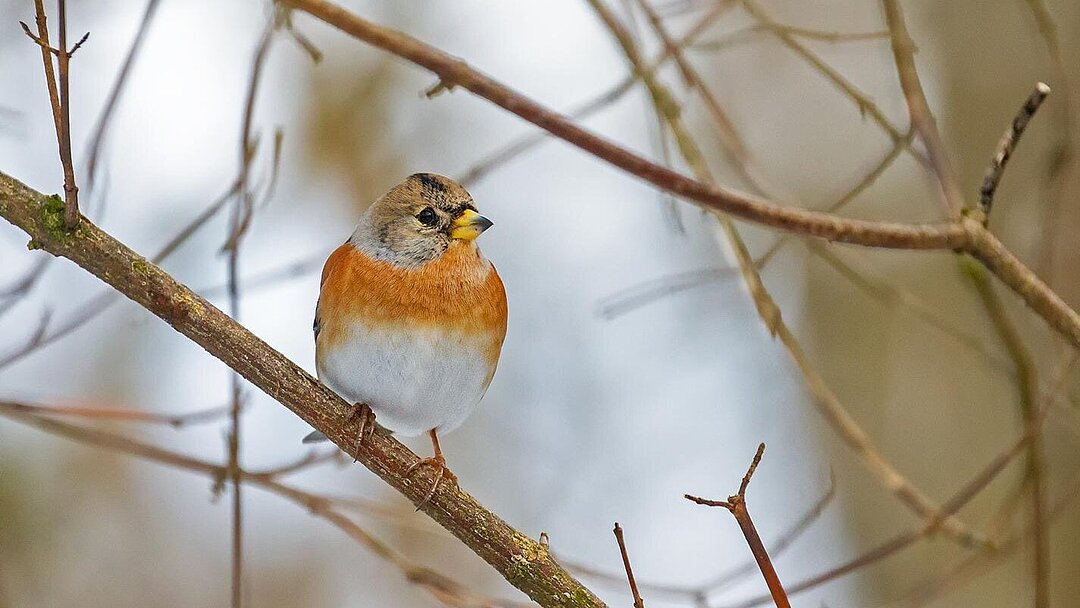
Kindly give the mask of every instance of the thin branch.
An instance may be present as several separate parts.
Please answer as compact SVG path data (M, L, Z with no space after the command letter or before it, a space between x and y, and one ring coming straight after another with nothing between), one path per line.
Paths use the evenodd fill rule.
M50 331L44 326L27 342L0 357L0 371L31 354L79 329L87 326L89 322L104 312L119 300L120 295L114 290L109 289L79 305L69 317ZM169 257L200 228L216 215L237 192L239 185L238 181L232 184L230 188L193 219L150 259L155 263L161 263Z
M277 478L299 472L320 464L341 459L341 451L335 448L328 451L322 451L315 449L308 450L304 455L290 462L263 470L255 471L250 471L250 475L269 478Z
M914 60L915 46L907 30L899 0L882 0L886 20L891 36L891 45L901 85L908 107L911 125L916 129L925 145L936 175L942 197L943 207L948 218L957 218L964 206L958 180L940 137L935 120L926 99Z
M963 249L971 239L967 232L954 224L927 224L913 225L848 219L801 209L781 207L762 199L717 186L708 185L650 161L600 137L475 70L465 63L403 33L378 26L330 2L323 0L282 0L288 5L308 13L359 39L409 60L434 72L442 81L470 91L547 130L554 135L653 184L705 207L770 226L827 239L869 246L930 249Z
M88 34L70 51L67 45L66 24L66 0L58 0L59 42L60 51L57 55L57 64L59 87L60 124L61 128L59 142L61 159L64 175L65 207L65 224L68 230L73 229L79 221L78 188L76 184L71 150L69 65L72 54L87 38Z
M544 132L528 134L510 142L477 162L463 172L456 181L467 186L473 184L495 170L547 140L550 134ZM630 91L639 78L640 74L634 73L629 75L610 89L567 113L567 117L576 121L584 120L617 101ZM686 34L677 41L677 47L683 47L691 43L699 36L726 10L732 6L732 2L714 2L707 13L690 28ZM653 73L671 57L670 50L666 48L648 67L645 73Z
M83 418L97 420L112 420L128 422L162 424L177 428L216 421L228 413L228 407L218 406L181 414L167 414L136 409L106 406L78 405L63 406L59 405L44 406L13 403L9 405L14 409L40 416Z
M995 563L1003 563L1005 559L1024 546L1025 539L1035 536L1035 522L1031 521L1024 529L996 541L997 549L991 553L979 553L966 557L955 566L928 580L912 586L909 592L905 594L907 606L920 606L937 597L949 586L957 586L966 578L974 578L973 570L980 566L989 566ZM1080 356L1077 350L1070 350L1061 360L1055 372L1055 377L1052 383L1053 389L1043 398L1044 408L1049 408L1059 395L1065 388L1065 381L1069 379ZM1071 483L1066 484L1057 501L1047 510L1044 525L1049 526L1058 515L1080 495L1080 475L1076 475ZM1024 477L1018 492L1010 495L1002 506L1002 510L1012 511L1026 485ZM1003 521L1009 518L998 517Z
M1028 123L1050 92L1050 87L1040 81L1035 85L1035 89L1027 99L998 143L996 151L986 171L980 191L980 209L988 219L995 193L1006 166Z
M24 275L13 280L10 284L0 288L0 318L26 296L40 280L52 258L43 258L31 266Z
M638 284L621 290L600 300L597 305L596 312L597 316L608 321L613 320L661 299L700 286L739 277L740 269L736 267L725 267L682 272L642 282Z
M688 272L643 282L619 291L602 299L598 305L597 314L606 320L611 320L670 295L728 278L739 271L734 268L722 268ZM854 200L874 183L892 164L904 150L914 136L914 131L910 131L903 139L894 143L891 148L875 166L844 194L826 209L830 212L838 211ZM792 239L795 235L783 234L755 263L756 268L763 270L768 264Z
M992 368L1015 376L1012 362L999 353L989 347L977 336L955 325L947 319L935 308L917 296L896 286L887 276L873 271L857 260L845 261L842 250L818 242L806 241L806 246L823 262L846 279L855 287L883 305L891 307L896 305L927 325L950 337L982 359ZM854 264L860 264L859 269L853 268Z
M727 501L710 500L686 494L685 498L698 504L714 507L723 507L732 513L744 535L754 557L765 580L776 608L791 608L788 597L757 531L747 508L745 494L752 477L763 456L765 444L761 442L749 467L743 478L737 494L728 497Z
M714 576L705 582L695 585L679 585L644 582L639 583L639 588L648 594L702 602L707 595L758 571L757 563L752 558L748 561ZM836 496L835 478L830 472L830 485L826 492L780 535L768 547L769 554L775 559L782 554L815 523ZM582 564L572 563L567 559L560 557L559 561L581 575L613 585L621 585L625 583L625 575L606 571Z
M139 53L160 0L148 0L140 25L110 90L103 108L92 131L87 148L86 182L84 187L88 190L93 188L102 147L109 126L136 59Z
M654 31L664 45L664 50L672 56L686 86L699 95L718 130L719 138L723 148L731 157L736 168L751 185L756 182L747 169L751 161L749 152L733 121L701 77L685 57L679 44L667 31L659 14L648 4L647 0L638 0L637 4L645 14Z
M789 32L784 26L776 21L754 0L743 0L743 6L750 15L786 46L828 80L842 93L854 103L862 116L867 116L887 134L894 144L905 140L905 148L925 167L932 168L932 163L922 152L915 149L900 128L890 122L878 105L866 94Z
M523 603L481 597L471 593L464 586L441 574L412 562L403 555L378 539L336 509L333 500L292 487L277 480L275 476L241 470L242 480L290 500L314 515L327 521L344 532L351 538L397 569L408 582L417 585L440 601L459 608L523 608ZM0 400L0 414L11 420L31 426L50 434L70 439L74 441L115 451L170 467L207 475L214 480L227 475L228 467L192 458L126 437L95 429L68 424L29 413L43 407Z
M1037 241L1036 272L1052 284L1056 274L1055 260L1058 241L1064 223L1060 221L1061 208L1069 194L1068 187L1077 167L1076 140L1075 127L1076 123L1075 108L1070 72L1062 54L1057 25L1043 0L1025 0L1035 21L1046 48L1051 65L1052 80L1057 91L1057 103L1052 105L1057 126L1053 130L1055 134L1055 142L1050 152L1046 174L1046 203L1042 204L1041 235Z
M876 449L868 436L843 406L835 394L808 360L800 343L784 321L779 307L765 286L745 243L731 218L716 212L716 217L734 254L746 285L758 313L770 334L779 338L799 368L817 406L845 442L856 448L864 463L878 477L880 482L923 518L937 517L939 510L936 504L896 470ZM612 33L634 70L642 73L642 79L654 102L655 111L668 123L682 157L702 183L716 183L695 140L681 122L680 109L669 90L652 74L643 73L641 56L632 38L624 27L601 0L588 0L590 5ZM981 540L956 518L949 518L943 529L965 545L980 544Z
M639 592L629 558L625 543L623 531L620 525L616 521L613 532L616 538L625 570L627 579L634 601L634 608L644 608L644 602Z
M49 228L57 213L46 197L0 172L0 215L30 234L47 252L66 257L155 314L290 410L376 474L425 512L541 606L566 608L568 599L574 608L605 605L554 560L536 541L509 526L455 484L442 484L429 501L423 502L434 481L431 471L423 468L409 476L405 472L420 459L394 438L374 433L359 450L355 447L356 423L341 424L352 407L328 388L194 292L84 218L75 232L58 234Z
M70 116L69 65L71 54L87 39L88 33L70 52L67 47L66 22L66 0L58 0L59 40L59 50L50 46L46 15L43 0L35 0L35 9L38 35L34 37L26 24L20 22L25 33L41 47L46 83L53 116L59 154L64 175L65 207L64 224L68 230L73 229L78 221L78 190L75 181L70 142ZM58 65L54 68L52 57L55 53Z
M1033 428L1027 427L1023 433L1007 448L989 461L986 466L973 477L942 505L941 517L923 523L920 527L899 534L846 562L786 587L787 592L792 596L815 588L890 557L911 546L939 530L944 518L955 514L983 491L1017 457L1022 453L1034 437ZM722 608L752 608L770 603L771 595L762 595L731 604L724 604ZM1039 414L1040 423L1045 420L1046 407Z
M253 56L251 72L244 104L239 146L238 195L233 203L224 251L227 257L227 288L230 316L240 322L241 305L239 286L239 261L241 244L249 229L254 207L253 195L249 188L250 165L256 148L251 132L258 89L266 60L281 11L275 5L262 33ZM227 440L228 465L233 486L232 503L232 517L231 608L240 608L242 604L243 553L243 519L240 465L241 411L244 398L242 379L235 371L229 370L231 400L229 430Z

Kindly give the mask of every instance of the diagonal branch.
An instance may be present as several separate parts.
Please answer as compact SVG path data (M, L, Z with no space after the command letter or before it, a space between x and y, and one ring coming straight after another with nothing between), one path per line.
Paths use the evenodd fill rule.
M548 131L552 134L654 185L695 202L700 206L773 227L826 239L868 246L913 249L952 249L965 247L971 237L957 225L932 224L916 225L848 219L825 213L782 207L763 199L725 188L706 184L648 160L575 124L564 117L485 75L458 59L401 32L374 24L327 0L283 0L285 4L308 13L358 39L393 53L435 73L446 86L465 89Z
M977 258L1024 300L1041 317L1075 346L1080 346L1080 316L980 224L964 220L942 224L910 224L846 219L832 214L778 206L770 201L696 180L646 159L589 131L473 68L463 61L401 32L380 26L364 19L327 0L280 0L285 4L323 21L362 41L387 51L435 73L444 84L462 88L546 130L553 135L605 161L662 189L707 208L770 227L824 239L866 246L907 249L945 249L966 251Z
M345 422L350 406L316 379L194 292L83 217L74 231L63 230L63 203L56 197L46 197L0 172L0 215L26 232L49 253L68 258L171 325L326 436L414 503L420 504L435 480L426 468L410 476L405 473L419 458L394 438L375 434L360 451L355 448L356 422ZM603 603L553 559L545 548L498 517L453 483L444 485L420 508L541 606L580 607L604 607Z
M1035 89L1027 99L998 143L997 149L985 174L980 191L980 207L985 216L989 216L995 193L1006 166L1028 123L1050 92L1050 87L1041 82L1037 82Z

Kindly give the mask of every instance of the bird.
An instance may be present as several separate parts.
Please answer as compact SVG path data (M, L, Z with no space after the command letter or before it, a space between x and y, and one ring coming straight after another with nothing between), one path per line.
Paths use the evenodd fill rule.
M409 436L429 434L434 454L411 465L406 476L425 464L434 468L435 481L420 505L427 504L445 477L456 483L439 446L439 436L459 427L480 403L495 374L507 328L507 300L503 283L493 264L481 252L475 240L494 223L479 213L467 189L450 178L432 173L415 173L388 191L364 212L350 238L330 254L323 267L314 323L316 369L319 380L355 407L349 418L360 418L356 448L378 426L394 434ZM304 442L326 437L314 432Z

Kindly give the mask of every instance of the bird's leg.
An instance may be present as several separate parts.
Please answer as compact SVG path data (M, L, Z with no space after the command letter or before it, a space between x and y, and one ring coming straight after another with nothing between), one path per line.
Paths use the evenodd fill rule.
M361 403L355 403L352 411L343 422L343 426L348 424L359 418L359 426L356 441L354 445L355 451L358 452L365 438L369 438L373 434L376 427L376 423L375 414L367 404Z
M425 497L417 506L418 510L426 504L434 495L444 478L450 479L453 483L457 484L457 477L448 469L438 441L436 429L429 430L429 435L432 441L434 452L434 456L419 460L410 466L405 473L406 477L410 476L420 465L428 465L432 466L435 472L435 481Z

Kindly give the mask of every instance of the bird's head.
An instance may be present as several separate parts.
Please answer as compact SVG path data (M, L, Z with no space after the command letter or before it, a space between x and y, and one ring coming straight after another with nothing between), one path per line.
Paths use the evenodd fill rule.
M471 195L459 184L447 177L430 173L418 173L410 176L379 199L367 210L350 242L373 257L389 261L401 266L415 267L438 258L452 246L475 247L474 240L493 223L477 212Z

